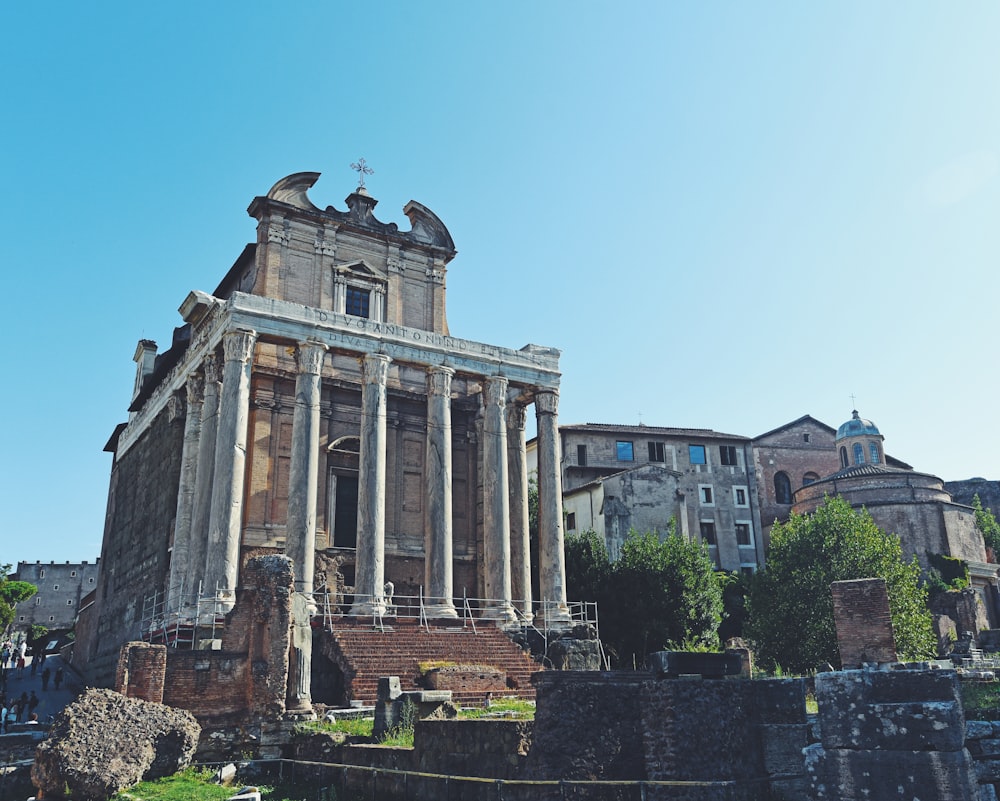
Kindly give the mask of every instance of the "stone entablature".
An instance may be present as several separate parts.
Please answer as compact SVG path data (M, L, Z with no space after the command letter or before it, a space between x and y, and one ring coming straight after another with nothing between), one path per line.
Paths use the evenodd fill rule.
M559 351L553 348L529 344L518 350L335 313L278 300L236 292L224 301L201 292L191 292L181 307L186 320L198 323L198 329L183 358L156 389L118 437L116 452L120 457L142 434L151 419L163 410L174 393L182 391L192 369L218 348L224 331L242 329L257 331L262 343L291 344L306 340L320 342L334 352L354 354L384 353L396 363L426 367L441 366L474 376L502 375L516 386L557 388L559 384ZM415 382L406 389L418 392L426 391ZM344 377L357 380L360 374L358 370Z

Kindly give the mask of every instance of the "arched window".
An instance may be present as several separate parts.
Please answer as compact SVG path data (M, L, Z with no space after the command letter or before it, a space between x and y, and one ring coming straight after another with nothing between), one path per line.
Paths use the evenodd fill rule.
M847 447L841 446L840 451L841 465L842 469L848 466L848 456L846 448Z
M774 478L774 485L776 502L780 504L792 504L792 497L791 484L788 475L783 471L777 473Z
M853 448L854 461L855 465L861 465L865 463L864 456L864 449L860 443L854 443Z
M819 475L814 472L808 472L803 475L802 482L804 486L814 483L819 480Z
M880 463L880 456L878 446L876 442L870 442L871 463L876 464Z

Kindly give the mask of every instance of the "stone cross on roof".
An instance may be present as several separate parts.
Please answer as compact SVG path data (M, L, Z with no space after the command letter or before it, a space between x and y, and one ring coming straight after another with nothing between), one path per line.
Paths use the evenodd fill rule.
M351 164L351 168L359 173L359 178L358 189L360 190L365 188L365 176L374 174L374 170L369 167L364 158L360 158L358 161Z

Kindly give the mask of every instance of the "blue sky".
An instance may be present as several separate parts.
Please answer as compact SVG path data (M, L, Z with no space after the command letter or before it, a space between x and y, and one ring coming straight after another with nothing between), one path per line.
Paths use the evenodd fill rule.
M880 426L890 453L943 478L1000 477L995 409L1000 187L1000 7L994 3L569 3L183 3L19 4L7 9L0 44L5 122L0 131L0 261L8 288L0 369L5 377L0 562L94 559L99 553L111 458L101 450L115 425L127 417L136 340L149 337L166 346L188 290L212 290L255 231L245 207L287 173L320 171L311 199L340 208L355 184L349 164L364 156L377 172L367 180L381 220L407 224L401 208L411 197L432 209L449 227L459 251L448 275L449 326L456 336L514 347L532 342L562 349L561 421L706 427L753 436L807 413L835 426L849 417L853 403Z

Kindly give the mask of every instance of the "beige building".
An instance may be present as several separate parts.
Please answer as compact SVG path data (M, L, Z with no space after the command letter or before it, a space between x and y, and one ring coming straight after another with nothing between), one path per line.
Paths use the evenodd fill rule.
M11 579L27 582L37 587L36 595L16 606L13 626L16 630L29 631L32 625L41 625L52 631L67 631L73 628L83 598L95 588L99 572L99 560L95 563L85 561L77 563L65 562L19 562Z
M143 339L135 351L137 370L129 420L117 428L107 447L114 455L92 639L78 650L94 681L109 683L121 643L139 637L151 614L194 618L205 610L201 598L214 598L217 612L231 609L246 557L283 552L295 562L298 671L288 705L308 707L308 628L318 592L329 591L343 614L367 617L384 613L393 597L407 596L431 618L454 618L464 597L484 616L505 625L529 618L540 601L548 606L548 620L566 619L558 436L559 352L531 344L518 350L454 337L446 320L447 265L457 253L450 233L433 212L413 200L405 206L409 231L374 217L376 202L361 185L346 198L347 211L316 207L307 195L319 174L299 173L283 179L249 205L258 232L211 294L193 290L179 306L183 322L166 351ZM528 412L535 413L538 436L541 535L538 565L529 560L525 425ZM534 570L541 597L530 596Z
M706 542L712 558L721 569L751 571L763 564L763 544L759 534L761 525L750 438L701 429L595 424L561 425L563 500L568 533L592 530L604 536L611 558L616 558L629 531L666 531L671 519L677 520L677 531L684 536ZM529 447L529 470L533 464L531 443Z

